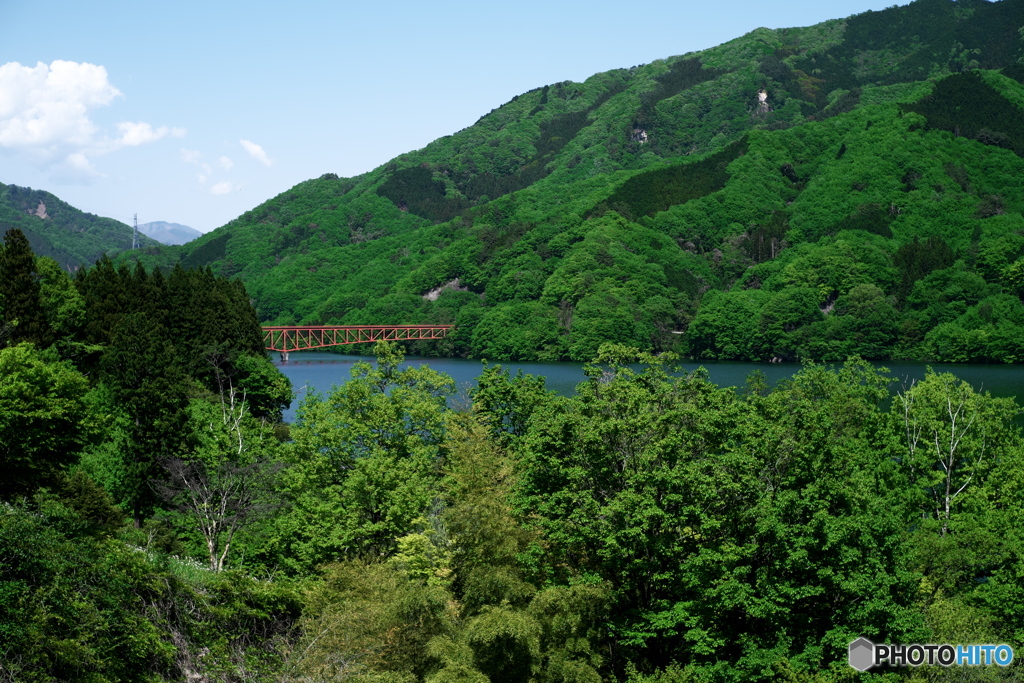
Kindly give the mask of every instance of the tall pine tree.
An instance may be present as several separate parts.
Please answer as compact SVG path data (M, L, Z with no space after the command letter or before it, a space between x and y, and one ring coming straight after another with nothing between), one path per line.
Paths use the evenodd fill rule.
M180 456L187 447L189 436L187 428L187 378L181 371L174 348L167 336L167 329L143 313L126 314L118 324L101 362L103 382L111 389L126 420L127 432L119 450L121 479L116 486L118 497L127 503L138 526L158 501L154 481L166 476L162 463L172 457Z
M0 252L0 310L2 310L4 322L8 327L10 343L30 342L41 348L49 346L54 338L47 323L45 313L40 303L40 287L34 254L25 235L20 230L12 228L5 233L3 248Z
M113 332L123 315L128 312L126 291L127 283L124 282L108 257L104 254L92 268L79 270L76 276L76 284L86 303L86 321L85 334L87 343L103 345L109 344Z

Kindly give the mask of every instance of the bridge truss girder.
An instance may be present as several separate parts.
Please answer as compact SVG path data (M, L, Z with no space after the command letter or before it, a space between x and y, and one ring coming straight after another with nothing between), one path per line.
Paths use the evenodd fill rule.
M263 327L263 340L267 351L279 351L286 361L289 352L353 344L368 343L379 341L409 341L439 339L444 338L454 325L400 325L396 326L374 325L363 326L271 326Z

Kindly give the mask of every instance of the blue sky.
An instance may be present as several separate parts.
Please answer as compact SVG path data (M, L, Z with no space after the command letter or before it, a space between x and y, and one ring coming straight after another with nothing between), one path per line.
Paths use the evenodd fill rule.
M712 47L763 25L772 28L808 25L894 4L869 0L755 2L748 0L619 2L567 0L526 0L512 5L446 0L365 2L297 0L289 3L178 0L172 3L64 0L0 0L0 182L48 190L80 209L127 222L171 221L210 231L301 181L329 172L349 177L371 170L398 155L471 125L482 115L528 89L566 80L582 81L594 73Z

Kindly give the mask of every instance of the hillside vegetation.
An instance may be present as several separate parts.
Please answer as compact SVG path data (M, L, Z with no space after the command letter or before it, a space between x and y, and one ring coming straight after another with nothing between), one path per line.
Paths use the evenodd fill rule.
M112 254L132 248L132 227L113 219L101 217L76 209L49 192L11 185L0 185L0 234L12 229L18 229L25 235L36 254L51 258L67 270L74 270L83 265L91 265L105 253ZM138 240L141 247L157 246L156 241L140 233Z
M684 374L668 348L719 359L861 354L1016 360L1024 281L1019 66L1021 2L951 4L934 0L801 30L760 32L707 52L528 93L461 132L361 178L310 180L187 247L141 249L134 267L105 258L71 276L16 229L5 232L0 260L0 681L97 683L195 681L347 681L369 683L794 683L1020 681L1023 665L885 666L860 675L847 663L850 642L1024 646L1024 442L1018 405L929 369L922 380L892 392L884 371L855 356L836 368L812 363L773 387L756 371L743 389L715 387L704 370ZM266 355L254 302L274 321L457 321L460 327L439 353L592 359L573 397L557 396L538 379L487 364L473 389L459 396L455 380L426 366L404 367L404 349L384 340L329 393L306 392L292 425L280 422L293 390Z
M148 265L202 267L245 281L262 321L280 324L456 323L459 331L443 343L413 349L419 353L513 359L588 359L607 341L713 359L840 359L848 357L1014 362L1024 358L1024 223L1021 178L1024 149L1024 42L1024 0L918 0L910 4L803 28L760 30L709 50L595 75L582 83L558 82L517 96L468 128L352 179L329 174L300 184L187 245L133 255Z
M0 680L33 683L306 681L532 683L846 683L861 679L847 663L848 643L862 636L876 643L1004 643L1020 651L1024 628L1023 443L1015 401L978 392L950 374L933 374L893 395L884 372L857 358L836 369L810 364L773 389L755 372L744 391L713 386L704 370L684 374L671 358L604 343L572 398L557 396L540 379L487 366L473 391L457 401L455 380L428 367L404 367L401 347L378 341L376 363L354 363L349 380L325 395L307 392L292 426L279 422L292 388L267 357L245 286L205 270L117 268L106 258L72 278L11 229L0 252L0 541ZM880 668L869 674L885 681L1021 681L1021 663L1010 666Z

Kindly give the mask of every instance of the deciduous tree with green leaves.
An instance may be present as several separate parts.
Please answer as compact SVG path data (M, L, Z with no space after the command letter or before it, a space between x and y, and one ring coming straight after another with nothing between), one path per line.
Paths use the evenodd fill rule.
M998 399L976 391L968 384L949 373L938 374L929 369L924 380L915 383L896 397L894 407L900 419L906 451L904 466L913 485L926 494L928 515L940 523L940 534L945 535L961 501L971 498L974 492L985 490L991 472L1021 447L1020 436L1011 423L1019 410L1012 399Z
M61 471L74 463L82 447L89 441L95 426L84 398L88 388L88 380L67 363L49 358L30 344L24 343L0 350L0 465L4 473L0 480L0 496L8 500L14 495L30 495L36 487L56 484Z
M426 367L400 367L405 356L393 343L379 342L375 348L377 364L356 363L350 380L324 398L309 395L300 407L296 423L290 432L295 440L286 456L291 465L283 482L293 504L278 526L281 561L292 569L307 571L327 561L368 553L388 553L395 547L395 539L408 533L412 521L428 512L440 474L448 415L446 401L455 391L453 379Z
M278 443L271 429L251 416L243 394L230 387L217 403L196 398L189 403L190 429L197 443L191 453L166 456L161 462L168 474L157 487L169 502L175 503L202 537L208 556L210 571L223 571L235 541L247 528L267 517L282 504L273 492L281 465L274 457Z

